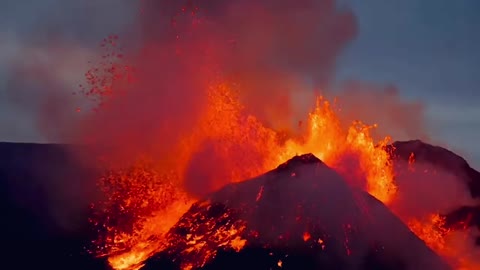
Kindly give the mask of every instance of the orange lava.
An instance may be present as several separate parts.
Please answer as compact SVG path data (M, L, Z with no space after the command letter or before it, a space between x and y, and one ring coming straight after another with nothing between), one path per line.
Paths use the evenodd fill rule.
M365 186L368 192L386 204L394 198L396 192L392 164L384 147L389 141L389 137L376 143L370 135L370 130L376 126L367 126L355 120L350 127L344 128L341 124L334 107L320 96L308 117L306 129L298 131L298 135L283 139L280 133L263 125L256 117L247 113L240 102L234 86L224 83L210 86L208 102L196 126L177 145L168 166L154 165L150 171L145 167L133 166L131 174L121 173L115 177L105 178L102 182L104 187L124 187L116 193L111 190L105 192L116 200L121 212L129 213L131 226L126 229L117 224L106 225L108 235L96 244L102 255L108 256L110 265L115 269L138 269L147 258L165 248L165 239L162 238L188 208L195 199L183 191L186 172L194 155L201 150L205 142L211 142L213 150L211 154L217 157L218 167L214 170L220 173L210 175L205 184L212 190L220 187L229 181L236 182L256 176L276 167L293 156L308 153L312 153L329 165L342 171L342 158L347 155L355 157L358 162L358 173L366 179ZM233 239L231 245L236 249L240 249L244 243L240 240ZM107 215L113 215L112 206L106 207Z

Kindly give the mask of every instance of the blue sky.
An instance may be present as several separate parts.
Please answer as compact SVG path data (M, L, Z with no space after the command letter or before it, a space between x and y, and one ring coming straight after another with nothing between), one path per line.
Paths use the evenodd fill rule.
M386 1L382 0L340 0L341 3L352 8L359 23L358 37L349 46L339 61L337 80L355 79L384 84L392 84L398 87L402 96L406 98L420 100L426 104L429 125L436 138L448 142L452 149L466 156L476 167L480 167L480 146L477 142L477 136L480 132L480 93L477 88L480 84L480 15L480 0L437 0L433 1L401 0ZM76 79L80 79L87 65L87 58L93 57L100 40L108 34L129 30L128 25L132 23L132 2L127 0L76 1L70 0L19 1L9 0L0 0L0 87L0 141L39 141L40 137L33 123L32 110L26 110L23 98L18 104L11 96L12 87L18 85L12 73L12 63L26 65L25 61L39 61L47 68L58 66L65 87L70 87ZM75 44L76 56L54 60L48 60L51 53L46 45L53 38L59 38L69 44Z

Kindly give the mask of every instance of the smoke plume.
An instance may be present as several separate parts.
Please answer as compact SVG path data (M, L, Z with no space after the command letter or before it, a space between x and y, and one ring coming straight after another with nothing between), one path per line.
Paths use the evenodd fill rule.
M306 81L312 81L319 87L327 87L332 77L337 57L356 33L355 18L349 10L338 10L333 0L315 1L265 1L236 1L232 2L218 1L190 1L185 6L176 1L143 1L144 12L139 18L141 22L142 42L140 49L131 55L130 62L136 69L136 83L123 96L110 100L108 108L88 119L84 129L89 137L93 132L98 144L109 144L118 149L129 149L127 156L153 149L159 154L166 153L168 146L172 144L195 123L197 116L205 103L206 88L221 77L239 85L240 96L247 109L268 125L278 128L288 128L293 117L292 93L305 90Z

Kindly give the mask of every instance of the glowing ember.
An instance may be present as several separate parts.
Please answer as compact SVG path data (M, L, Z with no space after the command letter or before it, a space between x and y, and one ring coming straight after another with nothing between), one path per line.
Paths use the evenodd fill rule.
M309 232L305 232L303 235L303 239L305 242L309 240L311 237L310 233Z
M437 214L435 214L428 217L422 221L414 219L409 222L408 224L411 230L419 237L423 240L433 249L440 252L446 249L445 237L449 232L449 230L445 228L445 218Z
M246 227L243 221L239 220L229 223L235 213L226 211L223 215L211 217L203 216L205 218L204 223L194 223L190 220L186 219L181 219L177 225L177 228L188 228L189 231L196 232L200 231L203 234L187 234L186 239L181 239L182 243L175 243L182 248L173 252L184 259L181 264L182 269L189 269L192 267L198 268L203 266L215 256L218 248L231 249L238 252L245 246L246 240L241 237ZM216 211L215 206L206 206L204 211ZM175 240L169 239L171 243ZM199 217L196 215L191 218Z

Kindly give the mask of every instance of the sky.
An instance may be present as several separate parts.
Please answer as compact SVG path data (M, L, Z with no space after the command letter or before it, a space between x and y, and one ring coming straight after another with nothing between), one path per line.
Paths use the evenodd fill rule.
M395 1L373 0L366 1L354 0L338 0L341 4L352 9L357 18L359 30L357 37L348 47L339 60L336 81L352 79L396 86L404 98L422 101L426 106L428 125L436 140L446 142L451 149L465 157L473 165L480 169L480 146L476 139L480 131L480 107L476 105L480 98L480 92L476 90L480 82L480 37L478 33L480 18L477 13L480 8L480 2L475 0L443 0L427 1L409 0ZM57 74L57 78L46 78L55 81L54 88L74 90L88 68L88 61L96 57L100 41L106 36L113 33L121 34L132 30L136 7L128 0L100 0L96 1L50 0L39 1L31 0L0 0L0 90L0 141L43 141L41 134L34 124L36 100L43 89L38 89L38 80L46 80L42 76L24 77L22 71L34 68L56 71L48 74ZM51 46L54 39L56 46Z

